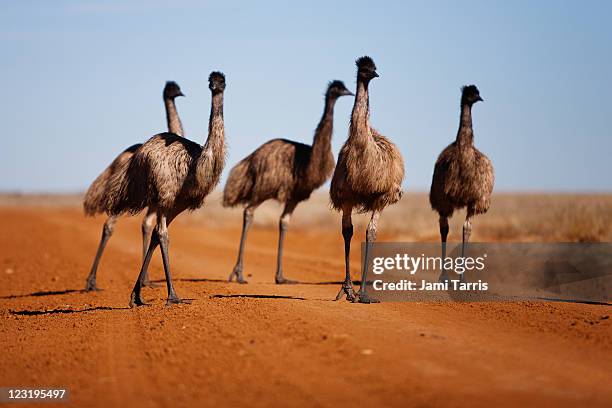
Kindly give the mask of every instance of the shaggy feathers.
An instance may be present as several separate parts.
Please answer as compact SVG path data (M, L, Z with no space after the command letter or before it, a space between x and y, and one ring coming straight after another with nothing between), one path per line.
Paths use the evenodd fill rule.
M479 95L479 91L477 87L474 85L466 85L462 87L461 86L462 96L463 97L468 96Z
M319 187L331 174L333 167L333 155L331 159L331 164L324 165L319 177L311 183L305 183L307 164L311 159L312 147L305 144L284 139L273 139L260 147L237 164L231 171L224 190L223 201L223 206L230 207L242 204L250 204L257 205L269 199L274 199L282 203L292 200L302 201L307 199L315 188Z
M491 161L473 145L473 134L471 108L473 103L482 100L476 86L470 85L462 88L460 124L456 140L444 149L436 161L429 198L432 209L436 210L441 216L450 217L456 209L467 207L475 214L484 213L489 209L494 182L494 171Z
M339 90L346 89L346 88L343 82L339 80L333 80L328 83L328 88L327 86L328 91L332 89L341 89Z
M430 204L441 216L451 217L455 209L466 207L472 208L475 214L485 213L489 210L494 182L494 173L491 161L475 147L459 147L456 141L443 150L436 162L432 179L432 184L430 192Z
M137 213L146 207L150 206L167 215L176 215L187 209L195 209L201 207L205 198L218 182L225 162L225 152L223 114L223 91L225 83L223 74L214 72L209 76L209 87L213 93L211 108L208 137L204 146L170 133L162 133L154 136L137 149L130 161L121 165L122 170L112 177L106 211L111 215L126 213Z
M209 83L216 82L225 84L225 76L222 72L218 71L214 71L210 73L209 78Z
M364 56L357 60L358 73L357 78L358 83L356 96L350 122L349 137L341 149L332 179L330 191L331 204L334 209L341 210L345 205L349 205L359 212L378 211L400 199L402 194L401 186L404 176L404 169L403 160L396 146L389 140L370 127L369 120L369 101L368 88L369 76L364 77L360 75L364 69L375 73L376 66L370 57Z
M216 169L222 168L223 164L214 163L219 159L205 151L199 144L170 133L163 133L150 138L134 155L131 161L125 163L125 170L118 172L111 182L109 205L106 210L109 214L116 215L123 213L136 214L150 205L165 212L175 208L188 209L196 209L202 206L205 198L219 181L221 171ZM201 185L196 179L196 172L204 172L198 178L210 181ZM205 162L198 167L200 161Z
M133 155L137 149L141 147L143 143L139 143L131 146L125 150L117 157L113 161L94 181L90 186L85 194L83 203L84 211L87 216L92 216L104 212L108 212L113 202L117 199L118 189L117 183L122 177L128 167ZM166 113L167 124L169 132L175 133L179 136L183 136L183 128L175 105L174 98L183 95L178 84L173 81L168 81L164 86L163 95Z
M331 139L333 131L333 108L337 97L347 90L342 81L331 81L327 87L324 113L316 129L312 146L284 139L275 139L267 142L237 164L231 171L224 190L223 205L229 207L244 204L257 205L269 199L274 199L282 203L290 201L300 202L309 198L313 190L319 187L331 176L334 166L334 158L331 149Z
M356 60L356 65L358 69L363 70L361 69L369 70L373 71L377 69L377 68L372 58L368 56L362 56Z
M105 212L108 207L107 201L108 197L108 192L110 188L110 181L114 175L121 171L131 159L134 153L142 144L136 144L129 147L116 157L113 161L94 181L90 186L85 194L83 203L85 215L90 216Z
M381 210L387 206L395 203L401 199L402 193L401 185L404 177L404 169L403 160L397 148L393 143L371 128L371 141L365 145L363 149L357 148L348 140L341 149L330 189L330 195L332 207L337 210L341 210L344 205L349 205L359 212L366 212Z

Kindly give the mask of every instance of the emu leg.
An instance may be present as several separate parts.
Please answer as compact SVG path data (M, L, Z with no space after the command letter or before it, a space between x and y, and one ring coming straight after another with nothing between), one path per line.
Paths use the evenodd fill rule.
M345 264L345 280L335 300L340 300L346 294L347 301L355 301L355 296L350 273L350 248L353 232L353 228L351 216L352 210L351 206L343 209L342 222L342 233L344 240Z
M144 279L147 274L147 271L152 255L160 242L158 232L156 229L152 234L150 242L149 247L143 261L140 272L132 292L130 302L130 307L147 305L142 299L141 295L141 291L144 283Z
M443 283L448 281L448 274L444 266L446 257L447 242L447 238L449 230L448 217L440 216L439 219L439 225L441 240L441 245L442 267L442 271L439 277L439 282L443 282Z
M471 234L472 228L472 223L471 221L473 217L474 212L472 210L468 209L465 221L463 227L463 233L461 253L461 257L464 258L467 245ZM463 272L460 276L460 281L465 283L465 277Z
M143 220L141 227L143 239L143 261L145 257L149 246L155 222L155 212L153 209L149 208ZM159 287L160 285L151 281L148 275L148 270L144 278L143 286L152 287Z
M167 229L166 215L158 215L157 229L162 255L163 264L165 273L168 295L166 305L169 306L173 304L186 303L192 303L189 301L183 300L179 298L174 289L171 275L168 248L169 244L168 227Z
M372 246L376 239L377 228L377 224L380 213L379 211L374 211L367 228L366 235L365 255L364 259L360 289L357 301L360 303L379 303L379 300L372 298L366 293L367 277L368 269Z
M249 206L244 209L243 216L243 224L238 256L236 264L233 269L233 270L229 276L228 281L232 281L235 276L238 283L247 283L243 276L243 259L244 247L246 242L247 234L253 219L254 212L256 208L255 206Z
M297 205L297 203L290 202L286 204L280 219L279 222L279 237L277 259L277 268L276 272L275 279L276 284L294 284L299 282L292 280L286 279L283 275L282 265L283 247L284 239L286 231L288 227L291 215Z
M105 222L103 227L101 239L89 274L86 283L85 291L98 291L99 289L96 285L96 278L98 266L106 245L108 240L112 235L117 218L116 216L109 216Z

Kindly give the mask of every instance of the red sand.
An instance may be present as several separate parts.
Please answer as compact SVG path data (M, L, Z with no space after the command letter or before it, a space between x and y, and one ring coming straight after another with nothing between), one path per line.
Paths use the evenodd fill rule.
M248 238L245 270L249 285L225 282L235 260L240 225L225 228L178 223L170 228L172 262L178 294L194 300L192 305L164 307L165 287L145 290L145 298L154 304L147 308L127 309L129 295L140 265L139 218L120 220L100 266L98 284L106 290L96 293L81 293L100 234L102 219L85 219L76 208L0 208L0 286L1 346L0 386L61 386L70 388L70 403L57 406L136 406L140 408L166 406L526 406L609 406L612 396L612 312L609 306L562 303L388 303L365 305L331 301L339 288L337 284L311 284L341 281L343 272L341 234L291 230L287 237L285 276L311 283L292 286L273 285L276 230L254 228ZM157 254L150 270L154 279L164 278Z

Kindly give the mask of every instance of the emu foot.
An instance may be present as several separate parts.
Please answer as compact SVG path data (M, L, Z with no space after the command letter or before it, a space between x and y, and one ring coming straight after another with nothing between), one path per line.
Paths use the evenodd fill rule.
M169 296L167 299L166 306L170 306L176 304L190 304L192 303L191 300L186 299L182 299L177 296L178 295L172 295L174 296Z
M295 284L299 283L299 282L295 280L291 280L286 278L282 276L275 278L275 283L278 284Z
M352 302L356 299L356 295L353 288L351 284L344 283L341 288L336 297L335 301L339 301L340 300L346 295L347 302L348 301Z
M375 303L380 303L380 300L373 298L369 297L369 295L365 292L360 291L357 296L357 299L353 300L353 302L368 304Z
M136 306L149 306L149 304L143 301L141 296L140 293L132 292L130 301L129 305L131 309L132 308Z
M99 291L101 291L101 289L97 287L95 280L87 280L86 284L85 289L86 292Z
M243 274L242 267L235 266L233 270L230 274L228 280L230 282L232 282L234 277L236 278L236 282L241 284L245 284L248 283L244 278Z

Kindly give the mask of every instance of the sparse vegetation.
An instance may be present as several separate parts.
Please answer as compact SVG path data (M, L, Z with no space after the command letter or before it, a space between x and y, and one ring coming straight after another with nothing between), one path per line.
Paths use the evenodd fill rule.
M505 242L612 242L612 194L579 194L509 193L493 193L491 208L488 213L480 216L475 223L478 227L474 230L472 242L496 241ZM387 209L380 221L381 240L438 242L439 238L437 214L431 210L426 193L406 193L398 204ZM327 191L318 191L294 219L295 228L336 229L340 216L329 209L328 196ZM239 211L222 209L219 203L219 196L211 197L209 207L190 216L194 219L204 222L222 224L231 218L235 222L239 222L240 216ZM261 227L276 228L278 214L282 210L278 204L268 203L260 208L255 224ZM464 211L460 211L450 222L451 241L461 241L461 230L465 216ZM366 215L354 215L355 230L365 228L370 218ZM205 221L203 214L211 211L215 213L214 217L207 216Z
M473 242L497 241L504 242L612 242L612 194L512 193L493 193L491 208L488 213L479 217L475 223L478 227L473 234ZM438 215L430 208L427 192L413 193L407 192L399 202L386 210L380 221L381 240L439 242ZM330 230L337 232L340 215L330 209L328 191L321 189L313 194L309 201L302 203L303 209L291 220L297 230ZM216 191L210 195L204 208L184 215L174 222L178 224L186 223L212 227L234 227L240 224L243 210L223 208L221 204L221 191ZM80 207L81 199L80 195L45 195L1 194L0 206L27 206ZM260 205L254 227L278 230L278 217L282 211L282 205L271 201ZM450 224L452 241L460 242L462 225L465 214L460 211ZM369 215L357 214L352 217L356 230L364 230L369 220Z

